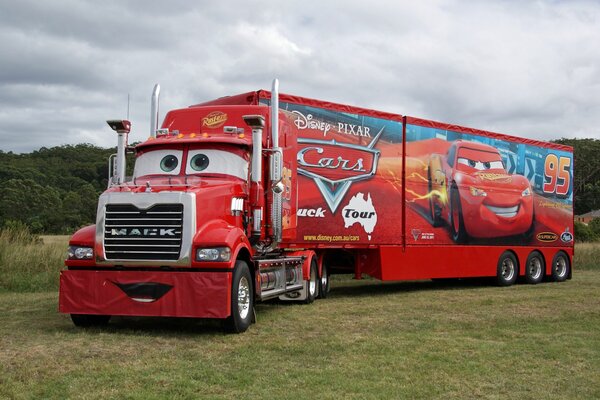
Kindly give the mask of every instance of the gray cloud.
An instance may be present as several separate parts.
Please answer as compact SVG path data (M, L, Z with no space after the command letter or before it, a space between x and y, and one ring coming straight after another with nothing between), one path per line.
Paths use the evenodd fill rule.
M0 0L0 126L1 150L21 152L64 143L89 142L103 146L113 146L115 140L103 120L125 117L128 93L131 97L132 142L148 137L149 99L153 83L160 82L163 89L161 111L183 107L218 97L267 87L273 77L278 77L285 92L545 140L563 137L600 137L600 53L595 49L600 41L600 4L593 1L495 1L472 3L448 0L421 2L345 2L343 7L334 2L289 2L245 1L228 2L90 1L60 0L49 2Z

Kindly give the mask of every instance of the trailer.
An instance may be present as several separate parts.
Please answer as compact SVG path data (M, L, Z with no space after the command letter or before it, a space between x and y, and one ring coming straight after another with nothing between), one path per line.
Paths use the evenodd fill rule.
M252 324L254 303L275 298L310 303L329 294L331 272L351 272L360 280L363 274L385 281L481 277L494 277L499 286L509 286L520 280L532 284L548 281L563 281L571 277L573 253L573 151L568 146L522 138L411 117L278 93L277 80L270 92L262 90L222 98L168 112L158 130L158 85L153 95L151 136L135 147L136 162L132 178L124 177L129 121L107 121L118 134L119 145L108 190L99 199L96 225L80 230L71 238L66 268L61 274L59 308L81 326L106 324L112 315L222 318L231 332L243 332Z

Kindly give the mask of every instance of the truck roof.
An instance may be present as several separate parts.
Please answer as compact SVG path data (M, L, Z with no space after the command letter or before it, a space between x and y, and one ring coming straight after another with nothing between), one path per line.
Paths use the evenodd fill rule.
M512 135L505 134L448 123L408 116L348 105L281 93L279 97L280 102L292 103L323 108L335 111L381 118L391 120L404 122L408 124L416 125L438 129L476 135L505 140L513 142L527 144L570 152L574 152L571 146L534 139L530 139ZM222 97L217 99L193 105L189 107L197 107L221 105L255 105L260 103L260 100L270 100L271 96L271 92L266 90L259 90L235 95Z

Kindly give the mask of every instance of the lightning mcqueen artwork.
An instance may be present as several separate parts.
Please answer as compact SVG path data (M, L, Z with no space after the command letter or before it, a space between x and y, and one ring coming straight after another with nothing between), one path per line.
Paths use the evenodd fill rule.
M450 147L445 155L433 154L430 159L428 171L429 196L429 212L433 226L440 226L445 220L448 224L452 238L455 243L465 243L471 238L491 238L521 235L529 236L533 233L534 223L533 194L529 181L523 176L507 173L499 151L491 146L475 142L456 140Z

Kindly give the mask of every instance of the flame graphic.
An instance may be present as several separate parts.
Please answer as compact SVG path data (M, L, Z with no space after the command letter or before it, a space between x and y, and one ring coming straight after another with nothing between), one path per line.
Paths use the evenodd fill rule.
M428 182L428 179L427 179L418 173L414 172L407 177L407 179L413 178L417 178L420 179L425 182Z
M406 192L411 194L415 197L407 201L410 202L414 202L418 200L428 199L434 196L438 197L441 203L446 204L447 204L448 200L447 193L445 189L439 190L431 190L431 191L427 193L422 195L415 192L407 188Z

